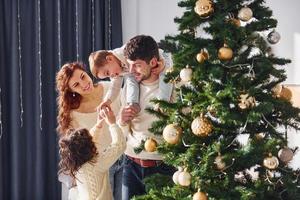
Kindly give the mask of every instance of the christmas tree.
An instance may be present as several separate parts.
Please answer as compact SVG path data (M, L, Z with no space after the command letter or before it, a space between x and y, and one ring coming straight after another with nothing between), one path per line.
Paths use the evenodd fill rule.
M281 85L286 78L285 70L282 66L289 64L290 60L277 57L271 52L271 46L277 43L280 39L280 34L276 32L277 20L273 18L272 13L263 0L184 0L177 4L186 9L182 16L174 19L179 28L179 34L167 36L160 44L163 49L172 53L174 64L173 68L169 69L165 81L173 82L176 86L176 101L172 103L159 100L153 100L159 105L159 109L147 109L153 114L158 116L159 120L153 123L150 129L153 133L163 135L165 142L159 145L157 149L163 156L166 163L178 168L171 181L163 177L153 177L147 180L148 194L135 199L155 199L170 200L201 199L230 200L241 199L246 200L257 199L300 199L300 187L299 172L290 168L288 164L293 158L296 149L287 148L287 128L300 129L300 109L292 106L290 90ZM244 143L238 138L244 138Z

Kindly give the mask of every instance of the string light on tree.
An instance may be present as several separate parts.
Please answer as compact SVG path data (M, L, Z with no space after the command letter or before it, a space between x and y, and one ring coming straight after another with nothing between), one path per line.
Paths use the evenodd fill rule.
M194 11L202 18L208 18L214 11L213 2L210 0L198 0L196 3L195 8L194 6Z

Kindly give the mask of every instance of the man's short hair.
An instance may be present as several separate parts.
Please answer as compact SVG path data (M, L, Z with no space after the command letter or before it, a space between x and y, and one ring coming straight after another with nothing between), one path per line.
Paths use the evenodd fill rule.
M155 57L155 58L159 59L159 55L158 46L156 42L151 36L143 35L137 35L129 40L124 49L124 56L128 59L134 61L138 59L143 60L147 63L149 63L151 59Z

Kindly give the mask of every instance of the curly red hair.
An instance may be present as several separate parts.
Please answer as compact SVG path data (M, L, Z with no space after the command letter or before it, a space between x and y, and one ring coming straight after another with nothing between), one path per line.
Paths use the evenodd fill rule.
M73 74L76 69L81 69L79 70L85 71L85 69L83 63L77 62L71 62L73 63L68 63L64 64L57 74L56 77L56 89L58 93L57 101L58 107L58 115L57 119L58 125L57 130L60 135L62 135L66 133L68 129L72 128L71 125L71 120L70 111L73 109L77 109L80 105L80 104L82 97L80 94L71 91L71 90L68 85L68 83Z

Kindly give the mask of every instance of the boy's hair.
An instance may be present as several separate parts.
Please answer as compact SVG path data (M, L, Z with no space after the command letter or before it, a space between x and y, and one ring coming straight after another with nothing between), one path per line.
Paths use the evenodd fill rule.
M92 52L89 56L89 62L90 70L93 76L97 78L98 69L103 66L107 63L106 57L109 55L113 55L112 53L106 50L100 50L98 51Z
M135 61L135 60L139 59L144 60L148 64L153 57L159 59L159 55L158 46L156 42L151 36L143 35L138 35L129 40L124 49L124 55L127 59Z
M59 141L59 152L61 159L59 163L60 168L59 173L63 173L72 177L76 178L75 176L80 167L87 162L92 163L96 163L96 155L98 155L97 149L93 141L92 137L87 129L81 129L73 130L75 129L70 129L65 136L62 137Z

